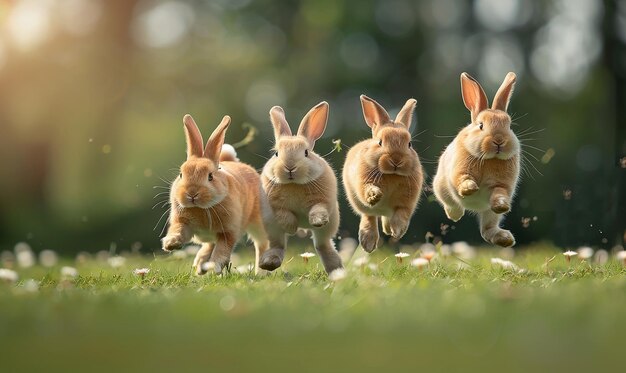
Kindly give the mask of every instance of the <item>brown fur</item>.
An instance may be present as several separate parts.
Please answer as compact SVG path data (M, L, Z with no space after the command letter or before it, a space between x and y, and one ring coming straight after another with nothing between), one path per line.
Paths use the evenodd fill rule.
M377 247L379 238L378 219L382 220L383 232L396 240L400 239L407 231L411 217L417 207L423 184L423 170L417 154L409 145L411 140L409 129L416 101L409 99L394 121L390 119L386 111L375 101L365 96L361 96L365 121L372 129L372 139L364 140L354 145L348 152L343 170L343 182L348 200L354 211L361 216L359 231L359 242L366 251L371 252Z
M499 227L503 214L509 211L519 178L520 160L520 144L510 127L512 119L506 112L515 81L515 74L509 73L495 96L493 106L489 110L486 96L479 82L464 72L461 76L462 95L465 105L471 113L472 122L461 130L457 136L440 157L437 173L433 182L434 194L444 207L447 217L456 222L463 216L466 209L478 213L482 237L488 242L505 247L514 245L515 241L512 233Z
M279 107L272 108L270 115L276 138L275 154L265 165L262 175L263 188L267 194L270 207L264 216L270 239L270 249L260 259L260 268L274 270L282 264L288 235L294 235L299 227L311 230L315 248L320 257L327 273L342 267L341 260L334 246L333 238L337 232L339 224L339 212L337 200L337 184L335 175L329 164L321 157L312 151L314 143L324 132L328 116L328 103L322 102L310 110L301 123L297 135L293 136L284 115L284 111Z
M193 119L187 115L184 120L188 144L188 157L181 167L181 175L172 183L170 195L171 210L167 235L162 240L164 250L169 251L180 248L192 239L203 244L193 263L198 274L206 273L202 265L212 261L216 272L220 272L230 261L230 257L233 247L245 232L254 240L257 257L257 269L260 255L268 249L268 241L262 218L262 205L266 203L261 192L260 178L253 168L243 163L223 160L232 159L232 155L221 153L225 133L230 122L227 116L212 134L202 155L202 141L200 133Z

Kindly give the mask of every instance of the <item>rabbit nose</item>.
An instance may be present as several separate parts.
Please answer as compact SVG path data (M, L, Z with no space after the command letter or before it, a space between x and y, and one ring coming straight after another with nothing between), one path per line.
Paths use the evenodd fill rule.
M195 192L197 193L188 193L187 195L188 199L192 202L195 202L195 199L198 197L199 193Z

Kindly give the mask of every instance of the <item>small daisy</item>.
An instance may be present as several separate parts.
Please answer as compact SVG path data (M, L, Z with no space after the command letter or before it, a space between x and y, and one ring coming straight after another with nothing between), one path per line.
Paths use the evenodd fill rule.
M583 260L587 260L593 257L594 253L594 251L592 248L588 247L581 247L576 251L578 252L578 256Z
M424 257L420 257L411 261L411 266L421 269L429 264L430 260Z
M603 265L608 261L609 257L608 251L601 249L594 254L594 261L596 264Z
M498 266L506 270L517 270L518 268L516 264L510 261L501 259L502 258L491 258L491 261L492 265Z
M61 268L61 274L62 278L67 280L72 279L78 277L78 270L73 267L65 266Z
M361 256L363 257L356 258L353 263L354 265L354 266L363 268L364 267L369 263L369 257L367 256Z
M346 278L347 274L347 272L342 268L338 268L331 272L328 276L331 281L336 282L340 281Z
M400 252L396 254L395 255L396 259L398 264L402 264L403 263L403 259L410 256L408 253L404 252Z
M571 261L571 257L579 255L578 254L578 253L574 251L569 250L563 253L564 257L565 256L568 263L569 265Z
M310 258L315 257L315 254L310 252L305 252L299 255L302 257L304 263L307 264Z
M148 268L138 268L133 270L133 274L142 278L143 279L145 275L147 275L150 271L150 269Z
M32 267L35 263L36 259L34 254L29 244L24 242L20 242L15 245L14 250L17 262L19 266L23 268L27 268Z
M0 280L1 280L8 283L13 283L17 282L19 278L18 274L14 271L9 269L1 268L0 271Z
M116 257L111 257L107 259L108 262L111 267L115 268L119 268L123 266L125 264L126 260L124 257L118 256L114 256Z
M623 251L618 251L616 254L616 258L622 262L622 264L626 266L626 250L621 250Z
M423 251L420 256L429 262L436 256L436 252L433 250L426 250L428 251Z
M462 259L466 260L473 259L476 255L476 250L466 242L462 241L458 241L451 245L452 249L452 253Z
M56 252L52 250L44 250L39 253L39 261L41 265L48 268L53 267L57 264L58 260L58 256Z
M41 284L37 281L33 279L28 279L23 283L23 287L25 291L30 292L37 292L39 289L39 285Z

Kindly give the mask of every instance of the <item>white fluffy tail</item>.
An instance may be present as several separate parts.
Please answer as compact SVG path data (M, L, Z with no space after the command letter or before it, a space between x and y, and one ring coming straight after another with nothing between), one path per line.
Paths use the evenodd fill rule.
M235 148L232 145L224 143L222 147L220 155L220 161L232 161L236 162L239 161Z

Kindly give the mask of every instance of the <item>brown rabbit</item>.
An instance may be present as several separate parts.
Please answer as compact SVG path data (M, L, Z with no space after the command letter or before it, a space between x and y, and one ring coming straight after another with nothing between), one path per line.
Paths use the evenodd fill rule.
M196 255L193 265L198 274L204 274L207 267L213 267L217 274L229 263L232 250L245 232L251 237L255 244L257 271L259 258L267 249L269 244L262 218L262 205L267 203L261 188L260 178L255 169L248 165L237 161L236 155L232 146L223 146L226 131L230 123L230 117L225 116L208 140L205 148L199 129L191 116L187 114L183 119L187 145L187 159L180 168L180 174L172 184L170 192L171 210L167 235L162 240L163 250L170 251L180 248L192 238L203 245ZM205 266L206 262L214 266Z
M511 128L511 119L507 112L508 103L512 94L516 78L514 72L509 72L495 95L492 107L488 108L488 101L485 93L480 84L466 72L461 74L461 91L464 104L471 114L471 123L462 129L453 141L447 147L440 158L433 185L435 195L444 208L448 218L456 222L463 216L466 209L478 213L482 237L488 242L505 247L513 246L516 242L510 231L499 228L503 214L508 212L518 183L520 167L520 143Z
M361 216L359 231L359 241L364 250L371 252L377 247L379 238L378 219L381 218L383 232L396 240L400 239L407 231L411 217L417 206L423 183L423 170L418 156L412 145L409 129L417 100L409 99L393 121L385 109L371 98L361 94L361 103L366 123L372 130L372 138L359 142L350 149L347 155L343 170L343 183L349 201L355 212Z
M287 243L287 235L294 235L299 227L311 230L315 248L319 255L327 273L342 267L341 259L335 249L333 238L337 232L339 224L339 212L337 198L337 183L335 175L329 164L320 156L313 151L314 144L322 135L326 127L329 110L327 102L321 102L309 111L300 124L297 135L293 135L285 117L283 109L277 106L273 107L269 113L276 140L274 156L267 161L262 173L263 187L267 194L271 208L266 215L266 224L270 238L270 249L261 257L260 268L272 271L280 266L284 257L284 250Z

